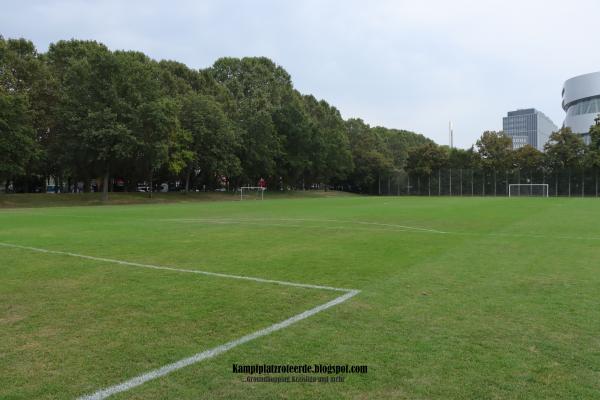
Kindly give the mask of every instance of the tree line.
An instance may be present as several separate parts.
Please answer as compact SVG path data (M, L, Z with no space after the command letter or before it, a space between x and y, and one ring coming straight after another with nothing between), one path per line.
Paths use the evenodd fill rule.
M589 143L585 143L581 135L572 132L570 128L564 127L552 133L542 152L529 145L512 150L512 139L502 132L490 131L484 132L472 148L465 150L428 143L409 149L405 167L409 181L412 176L413 182L405 185L412 187L414 194L432 193L432 178L434 187L433 193L453 194L452 188L448 191L447 185L451 184L454 176L455 188L458 187L458 177L463 180L462 172L476 173L476 178L470 177L470 184L476 186L475 194L505 194L510 183L549 183L552 192L557 195L561 194L569 195L577 189L582 195L599 194L600 152L600 115L589 129ZM410 193L410 187L406 191Z
M46 53L39 53L31 41L24 39L6 39L0 36L0 182L4 183L5 191L43 191L51 179L59 187L71 190L81 183L83 191L91 191L95 183L105 198L112 189L134 191L140 182L146 182L150 190L159 182L179 182L181 189L235 187L248 184L254 185L262 177L275 188L302 188L317 184L332 185L359 192L374 193L382 177L404 169L416 155L410 148L438 148L431 140L409 131L370 126L359 119L344 120L334 106L294 89L290 75L267 57L220 58L209 68L197 70L175 61L165 60L157 61L138 51L111 51L103 44L93 41L71 40L52 43Z

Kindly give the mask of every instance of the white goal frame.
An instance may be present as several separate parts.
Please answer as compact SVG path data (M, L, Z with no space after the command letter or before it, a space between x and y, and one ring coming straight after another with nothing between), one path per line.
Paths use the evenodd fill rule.
M264 192L266 189L265 187L255 186L246 186L240 188L240 201L244 200L244 189L247 192L252 190L256 190L258 194L259 192L260 194L260 200L264 200Z
M549 184L509 184L509 189L508 193L509 197L514 197L527 196L531 197L535 196L540 197L549 197ZM532 194L534 187L541 187L542 191L540 196ZM528 194L521 194L521 187L528 187L529 189ZM518 194L513 194L513 188L518 188Z

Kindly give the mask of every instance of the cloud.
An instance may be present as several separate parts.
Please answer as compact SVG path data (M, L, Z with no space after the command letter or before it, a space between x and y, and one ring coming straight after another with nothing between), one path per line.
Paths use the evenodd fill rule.
M103 1L53 1L12 2L0 16L3 36L31 38L43 52L50 42L74 37L102 41L111 48L142 50L154 58L176 59L196 68L205 68L222 56L268 56L289 71L298 90L323 98L340 109L344 117L361 117L370 124L415 130L446 144L448 119L455 123L455 144L469 147L484 130L501 128L501 118L508 110L535 106L551 117L558 126L565 115L560 107L561 84L572 75L600 70L600 55L595 48L596 25L600 4L596 1L481 0L429 1L310 1L296 2L266 1Z

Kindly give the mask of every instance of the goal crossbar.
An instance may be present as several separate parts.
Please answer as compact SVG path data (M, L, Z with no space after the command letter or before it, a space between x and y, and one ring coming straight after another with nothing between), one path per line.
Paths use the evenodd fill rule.
M509 184L509 191L508 193L509 197L528 196L532 196L549 197L549 184Z

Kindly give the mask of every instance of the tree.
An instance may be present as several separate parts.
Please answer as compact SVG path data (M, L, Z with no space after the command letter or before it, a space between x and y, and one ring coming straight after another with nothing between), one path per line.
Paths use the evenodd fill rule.
M349 119L346 124L355 169L351 175L351 179L360 191L374 191L373 188L376 182L380 183L381 177L391 173L393 170L393 163L391 155L385 144L385 142L378 132L372 129L360 119Z
M569 127L559 129L557 132L552 133L548 142L545 146L545 150L548 161L550 165L555 171L567 169L576 169L581 167L585 149L585 145L580 136L573 133Z
M526 173L530 176L535 173L539 171L543 170L545 162L545 158L543 153L533 147L529 145L526 145L516 150L515 149L513 156L514 166L521 171Z
M312 133L310 147L308 154L310 161L310 168L307 179L311 182L341 182L346 179L353 169L352 153L344 121L339 111L324 100L318 101L312 96L303 96L302 98L307 112Z
M475 152L474 148L472 147L466 150L458 148L450 148L448 155L448 167L455 169L472 169L477 168L480 164L481 159L480 158L479 153Z
M218 102L211 97L195 93L191 93L184 98L180 116L182 126L191 136L191 147L192 155L186 168L185 191L189 191L191 175L199 172L203 174L205 178L214 180L223 176L229 177L241 174L240 162L236 154L240 140L233 123L229 119Z
M512 143L511 139L502 132L486 131L482 135L477 141L476 144L484 167L492 170L501 171L509 169L511 165L511 157Z
M66 160L73 170L86 170L89 178L97 172L103 175L102 199L107 200L112 168L123 160L132 157L136 143L136 138L130 126L131 116L127 112L131 99L128 92L123 88L123 81L135 77L126 74L119 59L103 45L93 42L70 41L57 43L50 48L49 57L59 78L61 90L58 107L62 122L58 134L61 138L58 143L65 147L56 149L66 155Z
M256 180L262 176L274 177L277 171L281 171L284 151L282 133L278 131L274 121L275 113L280 110L293 91L290 76L285 70L266 58L224 58L217 60L210 69L210 75L227 89L235 102L235 107L229 107L230 117L235 123L240 132L241 144L238 156L242 163L244 179Z
M512 140L502 132L485 131L476 143L481 160L481 164L483 168L488 170L493 171L493 187L495 196L497 189L497 172L506 172L511 168L513 163L512 156ZM483 179L484 187L483 191L485 194L485 173Z
M446 167L448 164L448 150L433 143L426 143L426 144L409 149L406 168L408 172L421 176L428 176L434 171Z
M585 162L586 167L596 169L596 170L600 169L600 115L596 118L594 126L593 124L589 131L590 143L585 150Z
M152 198L154 174L160 169L165 167L171 172L177 174L190 163L193 158L193 154L188 148L192 140L191 134L182 128L178 118L179 112L177 103L173 100L166 97L140 105L138 112L138 126L136 132L137 138L139 162L147 173L150 189L149 196Z
M304 177L310 174L315 156L312 152L315 151L319 154L321 149L315 142L319 133L311 123L300 94L294 91L290 91L279 108L274 111L273 116L273 120L278 136L280 139L282 151L278 158L277 162L278 168L277 175L283 178L284 184L289 185L294 185Z
M23 96L7 94L4 90L0 90L0 178L5 179L7 189L10 178L23 174L28 163L35 155L36 149L34 131L27 102Z
M400 169L404 168L408 154L408 149L433 142L422 135L412 132L404 130L390 129L380 126L373 128L375 132L383 138L386 146L389 150L391 154L395 168Z
M24 39L4 39L0 34L0 95L2 99L2 134L0 140L4 142L4 151L0 158L4 158L3 166L4 174L11 178L21 175L26 175L25 188L27 190L31 177L40 171L45 149L43 142L48 129L49 107L49 83L50 79L47 68L32 42Z

